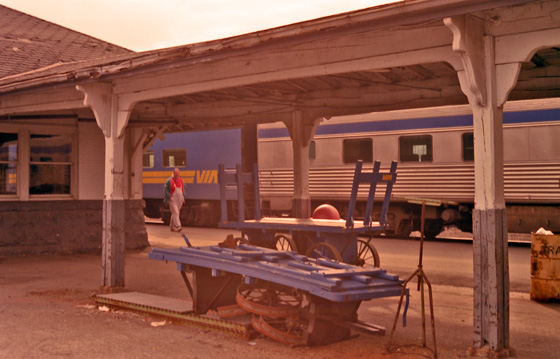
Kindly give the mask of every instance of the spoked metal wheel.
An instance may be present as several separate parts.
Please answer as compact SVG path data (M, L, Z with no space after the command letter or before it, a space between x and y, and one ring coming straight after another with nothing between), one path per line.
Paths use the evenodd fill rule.
M303 296L300 291L293 288L285 287L275 287L255 285L241 284L238 288L236 299L239 306L252 313L269 317L287 317L298 314L301 308L303 300Z
M309 323L308 315L304 317L304 304L306 304L305 309L309 308L308 298L303 295L301 291L289 287L273 286L268 283L264 284L241 284L238 288L238 292L236 298L238 305L249 312L253 313L252 325L258 332L275 340L290 345L303 345L305 341L305 336Z
M276 248L277 250L288 251L292 251L297 252L297 248L295 243L293 239L287 236L283 235L277 235L276 237L275 235Z
M370 243L370 239L366 241L361 239L357 239L357 255L355 265L362 267L369 268L376 268L380 267L380 260L379 255L375 247Z
M311 258L318 259L329 259L337 261L342 263L342 257L338 249L331 244L326 242L322 242L320 243L316 243L309 247L306 252L306 256Z

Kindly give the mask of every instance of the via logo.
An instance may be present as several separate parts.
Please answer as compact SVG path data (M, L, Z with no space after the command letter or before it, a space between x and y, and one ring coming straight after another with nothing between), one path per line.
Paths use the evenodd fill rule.
M196 183L199 184L216 184L218 183L218 179L217 170L197 170L196 173Z

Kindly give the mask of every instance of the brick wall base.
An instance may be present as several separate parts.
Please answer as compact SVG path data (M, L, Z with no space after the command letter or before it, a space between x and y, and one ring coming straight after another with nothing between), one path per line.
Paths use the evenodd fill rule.
M0 202L0 255L10 255L56 253L100 253L102 241L102 211L103 205L101 200L90 200L82 201L75 200L71 201L38 201L16 202ZM126 200L125 209L126 222L125 229L126 250L140 250L149 246L145 224L143 210L144 204L142 200Z

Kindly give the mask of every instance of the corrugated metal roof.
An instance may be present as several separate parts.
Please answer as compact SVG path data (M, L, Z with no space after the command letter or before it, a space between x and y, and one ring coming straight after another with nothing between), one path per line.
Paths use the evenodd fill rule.
M72 30L12 9L0 4L0 78L16 75L59 63L69 63L88 59L101 58L118 55L129 55L135 52Z

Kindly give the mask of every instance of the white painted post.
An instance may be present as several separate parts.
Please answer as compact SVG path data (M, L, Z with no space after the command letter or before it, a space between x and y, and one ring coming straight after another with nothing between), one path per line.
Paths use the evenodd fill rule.
M141 200L143 197L143 180L142 176L143 160L143 147L145 140L146 142L147 134L141 129L130 129L130 137L134 139L131 143L129 167L130 184L128 194L128 199L137 199Z
M244 125L241 129L241 167L243 172L252 174L255 164L258 164L258 147L257 124L251 124L249 125ZM250 184L247 183L243 185L245 213L245 218L256 218L255 197L256 193L254 187Z
M85 85L80 85L76 88L85 94L84 104L92 108L98 125L103 131L105 138L105 190L103 202L102 260L102 275L101 292L109 292L124 287L125 279L125 184L124 172L125 166L125 138L124 131L130 115L132 104L125 106L119 103L118 96L114 95L111 83L94 83Z
M454 36L453 49L460 54L464 70L457 72L463 92L467 95L473 111L475 174L475 208L473 212L473 241L474 287L473 311L474 327L474 348L481 348L487 344L490 350L507 353L509 346L509 283L506 210L505 206L503 182L503 130L502 126L503 106L507 96L504 96L504 83L513 86L518 73L510 72L511 77L497 79L495 59L494 38L483 34L484 22L468 15L445 19L445 23L452 31Z
M503 154L502 107L498 108L472 106L473 110L475 171L475 207L473 214L474 309L473 313L474 323L474 345L478 348L483 347L487 342L491 350L500 351L509 347L509 284L507 230L507 221L505 203L503 196Z
M292 140L293 150L294 189L294 194L292 208L296 218L311 218L311 202L309 190L309 146L320 119L306 120L301 111L294 111L291 123L286 124Z

